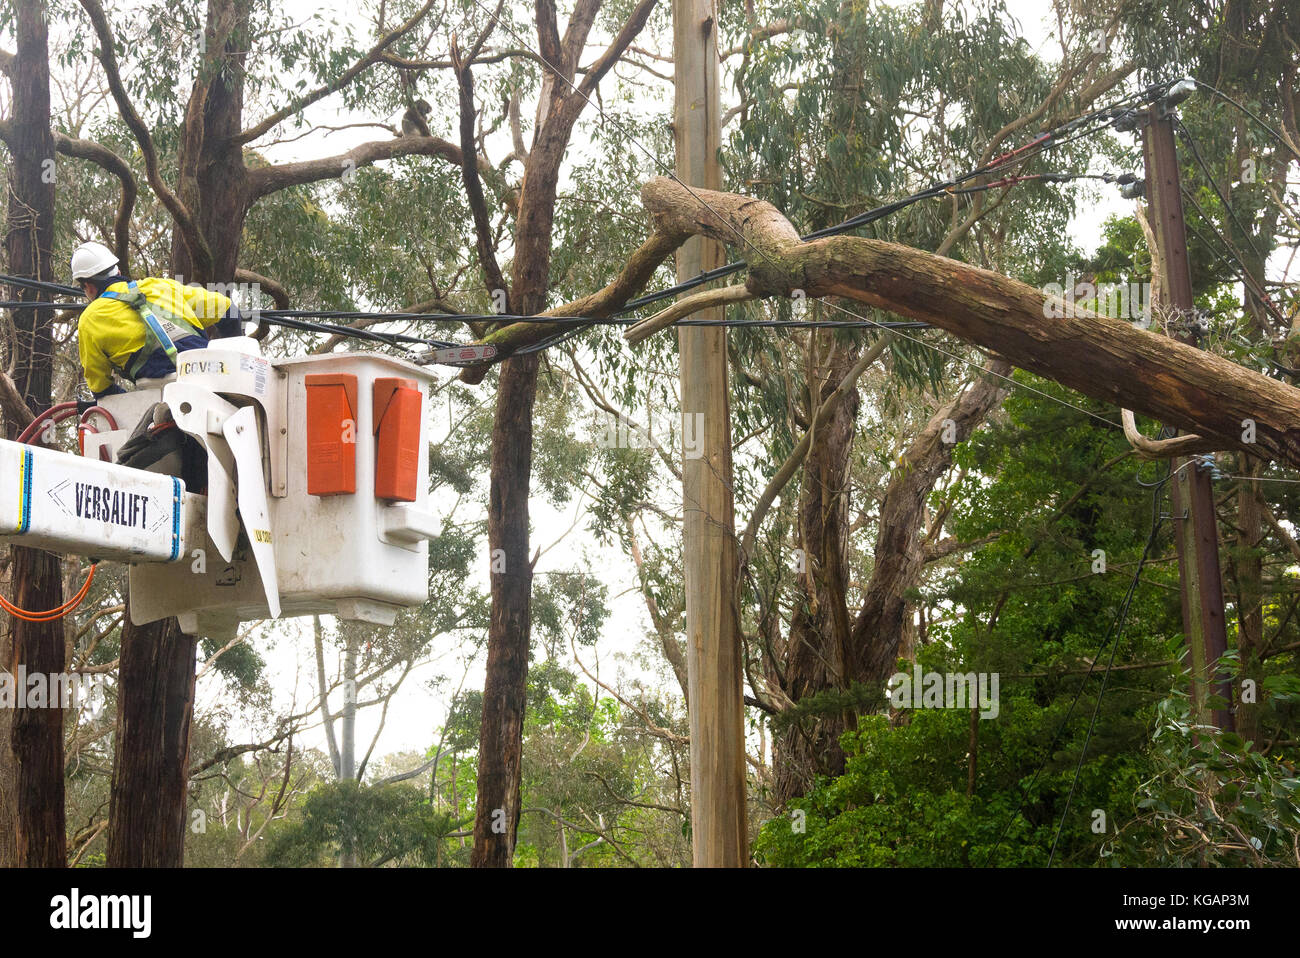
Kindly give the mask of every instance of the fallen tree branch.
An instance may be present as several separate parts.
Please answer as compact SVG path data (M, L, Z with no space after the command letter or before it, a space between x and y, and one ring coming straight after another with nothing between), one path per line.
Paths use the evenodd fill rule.
M1087 396L1223 442L1223 446L1300 466L1300 391L1215 355L1122 322L1067 305L1024 283L996 273L897 244L846 235L803 243L789 221L770 204L734 194L685 187L659 176L646 183L641 195L657 230L702 235L735 246L755 247L760 254L751 258L746 286L757 295L790 295L798 288L809 298L844 297L928 323L1000 355L1016 366L1052 379ZM1248 422L1255 426L1255 443L1241 441Z
M1222 441L1204 438L1194 434L1186 434L1162 440L1153 440L1143 435L1137 428L1134 413L1128 409L1121 409L1121 421L1125 437L1133 448L1137 458L1148 461L1152 461L1200 453L1220 451L1230 447Z
M684 297L658 313L629 327L622 336L631 345L637 344L657 332L703 310L750 301L757 297L742 284L707 290Z
M617 278L599 291L544 312L539 316L582 316L597 320L611 316L647 284L658 268L689 236L688 232L677 230L656 230L631 255ZM563 323L516 322L493 331L482 339L482 343L496 346L499 356L507 356L526 346L542 341L569 327ZM462 381L471 384L480 383L487 372L488 366L467 367L459 376Z

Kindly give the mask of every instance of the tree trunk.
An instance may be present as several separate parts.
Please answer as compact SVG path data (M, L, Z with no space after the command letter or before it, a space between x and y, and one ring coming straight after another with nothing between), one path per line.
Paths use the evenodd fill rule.
M534 354L510 358L501 365L492 440L488 530L492 602L479 748L478 786L471 865L475 867L510 867L520 813L521 761L531 623L532 568L529 559L529 494L532 454L533 413L539 358ZM581 80L587 95L568 91L568 83L555 83L543 92L536 135L526 165L517 216L509 303L522 315L538 314L547 308L554 214L560 167L574 126L596 84L644 25L655 0L641 0L609 49ZM543 55L572 83L590 29L600 5L598 0L584 0L574 11L561 41L553 2L538 0L536 14Z
M539 358L536 354L511 358L501 365L491 446L488 526L492 601L480 737L472 867L511 867L520 810L522 741L531 628L532 567L529 558L529 494L532 456L533 414ZM516 232L511 300L524 315L544 310L548 287L554 207L560 161L568 138L567 127L559 137L553 110L550 121L540 130L529 158Z
M249 19L248 0L209 0L205 34L207 45L216 47L217 56L205 56L203 70L193 87L187 108L178 158L178 196L187 208L195 212L198 225L212 255L212 276L197 275L188 249L178 229L172 233L172 271L186 282L233 282L244 222L252 202L242 148L231 141L241 130L244 86L244 60L247 54Z
M792 616L784 668L784 692L795 702L820 691L846 687L850 625L846 605L849 516L849 468L860 396L855 386L838 403L827 426L818 430L804 463L799 502L800 567L803 596ZM810 789L817 775L837 775L843 773L845 757L838 740L852 720L848 712L804 717L773 734L774 802L780 807ZM825 347L834 349L824 381L820 370L809 370L808 383L823 383L810 397L810 418L841 382L856 359L854 351L837 345L829 332L820 336ZM780 673L773 668L772 679Z
M44 6L40 0L22 0L17 5L16 50L9 76L14 90L6 247L10 273L50 281L52 277L50 260L54 219L54 141L50 128L49 61ZM65 867L66 861L63 737L63 711L52 702L45 708L18 708L11 717L10 741L16 766L15 811L16 863L25 867ZM14 335L12 360L16 389L34 412L47 407L51 399L53 348L50 323L53 313L19 308L13 312ZM16 546L10 551L14 604L29 610L53 609L63 602L60 560L48 552ZM13 617L10 668L16 677L19 666L51 678L65 670L63 621L31 622ZM20 291L20 299L49 301L49 295ZM9 435L13 439L17 426L10 423Z
M115 758L111 787L107 849L107 867L181 867L183 861L189 757L189 742L195 682L196 638L182 633L175 618L137 628L128 620L122 625Z
M194 694L196 637L183 635L175 618L123 628L118 720L108 843L109 866L182 866L188 777L188 741ZM190 252L177 229L173 232L171 272L185 282L231 282L234 278L243 223L250 203L241 149L226 142L241 128L243 93L243 61L248 15L246 0L225 0L209 3L205 41L213 47L191 93L180 138L178 194L197 219L213 257L213 275L197 275ZM128 654L133 666L128 674Z
M865 589L865 601L855 621L850 644L849 681L883 684L894 671L899 655L905 653L903 642L908 605L905 595L918 582L924 566L921 532L926 501L934 485L949 467L955 443L964 440L1005 397L1009 388L1005 378L1012 370L1008 363L994 360L986 366L986 373L955 399L936 412L906 452L890 480L881 504L872 574Z
M954 444L965 439L1006 396L1006 381L987 375L937 411L904 454L887 487L879 512L874 563L861 610L850 627L846 603L848 507L847 483L857 402L856 390L839 404L831 423L821 431L806 460L800 504L800 526L808 586L805 599L792 618L785 671L785 691L794 702L829 689L847 689L856 682L879 685L887 679L900 655L911 654L905 645L909 609L905 594L919 582L925 563L921 535L925 503L936 482L950 466ZM778 733L774 741L774 800L779 807L810 789L817 775L839 775L845 762L838 738L855 723L853 713L807 716ZM823 391L823 401L854 360L845 356ZM1011 369L1007 363L993 362L987 370L1005 377Z
M502 367L492 439L489 514L489 547L492 564L491 586L492 602L479 748L476 811L471 865L475 867L510 867L520 813L522 741L530 638L532 570L528 554L528 506L532 444L532 418L539 358L537 354L509 359Z

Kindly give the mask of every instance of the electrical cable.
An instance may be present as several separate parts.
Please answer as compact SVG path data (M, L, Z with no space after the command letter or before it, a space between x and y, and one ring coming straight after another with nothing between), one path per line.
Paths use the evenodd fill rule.
M1058 146L1093 133L1087 126L1103 121L1109 126L1124 113L1127 103L1159 97L1176 80L1156 84L1062 124L964 174L934 184L918 193L851 217L840 224L810 233L801 238L807 241L846 232L868 224L925 199L958 192L966 194L1036 179L1051 183L1084 178L1110 179L1112 174L1078 174L1050 173L1008 178L963 189L959 184L978 176L1021 165L1053 146ZM353 311L260 310L258 317L271 325L381 343L389 346L420 345L436 349L451 348L461 344L398 334L308 322L300 317L403 320L522 322L575 323L575 327L514 352L523 356L571 339L581 330L607 321L580 317L525 317L491 314L486 315L387 313ZM609 115L543 57L541 61L622 132L626 139L687 191L746 245L754 245ZM609 321L748 267L743 260L702 273L673 287L629 301ZM1 277L16 286L70 295L80 294L74 287L16 277ZM83 309L82 304L39 304L22 301L24 308ZM733 320L682 321L681 325L733 325ZM509 24L504 25L524 46L529 46ZM925 324L899 324L898 328L924 328ZM475 4L497 20L497 16L476 0ZM866 325L887 328L885 324L864 321ZM1064 140L1060 135L1077 130Z
M1040 134L1030 143L1002 155L963 175L935 184L921 193L889 205L890 213L920 199L943 192L967 180L1005 165L1020 153L1034 149L1033 153L1014 161L1019 163L1042 151L1053 138L1102 118L1111 124L1121 115L1123 106L1131 101L1154 98L1164 94L1177 80L1172 80L1152 85L1109 106L1097 109ZM750 246L764 256L769 256L750 241L728 220L715 210L671 169L627 131L621 122L607 113L601 104L592 100L560 70L551 63L508 23L503 23L506 29L526 49L623 134L624 138L650 159L652 163L681 186L702 206L740 239L743 244ZM869 211L830 229L846 231L866 223L875 211ZM661 293L663 298L705 282L702 274ZM713 270L714 278L746 268L746 263L735 263ZM477 0L472 1L496 23L502 23L497 14ZM558 336L543 341L551 345L570 337ZM1060 143L1068 142L1088 133L1082 131ZM539 351L540 343L524 348L529 352ZM813 236L835 235L824 231L818 231ZM526 354L524 350L517 350L514 354Z
M1185 186L1181 186L1181 193L1192 205L1199 215L1236 263L1238 268L1233 268L1232 272L1242 283L1278 321L1285 326L1290 324L1287 319L1260 288L1249 273L1239 254L1232 245L1221 233L1196 200L1194 194ZM1192 230L1200 238L1199 232Z
M843 233L864 226L923 199L959 192L966 194L1031 179L1058 181L1075 178L1107 178L1110 174L1040 174L1030 177L1009 177L993 183L958 189L962 181L1022 164L1044 152L1050 146L1058 146L1094 132L1086 127L1101 120L1112 125L1130 102L1160 96L1174 81L1166 81L1149 87L1062 124L964 174L934 184L918 193L851 217L840 224L807 234L805 241ZM457 343L360 329L294 322L299 317L404 320L521 322L536 318L493 314L474 316L455 314L413 314L348 311L268 310L258 313L269 325L377 342L396 347L406 344L427 346L435 349L456 347ZM702 273L673 287L629 301L612 319L747 268L748 263L741 261ZM565 77L565 82L625 135L623 136L691 194L701 205L731 229L747 245L754 245L617 122ZM75 287L17 277L1 277L17 287L44 290L66 295L80 295ZM572 338L578 330L562 332L516 352L530 354ZM580 329L601 322L582 317L539 317L539 322L574 322ZM39 304L21 301L26 308L78 309L82 304ZM506 27L522 44L529 45L506 23ZM563 78L554 65L542 59L544 64ZM496 15L475 0L475 4L496 19ZM1061 134L1076 130L1070 137L1061 140ZM724 325L725 321L703 321Z
M85 598L95 575L97 564L92 563L89 568L87 579L76 594L56 608L37 612L23 609L0 594L0 607L14 617L30 622L50 622L64 617L78 607ZM40 413L20 434L17 441L24 444L33 443L42 424L47 420L56 423L62 419L78 415L76 402L65 402L56 404Z
M87 578L84 583L76 594L57 608L41 612L32 612L18 607L0 594L0 607L15 617L30 622L50 622L64 617L76 609L84 600L93 581L97 567L97 563L90 565Z
M368 312L360 311L262 310L245 314L251 320L265 319L268 323L306 331L346 334L356 338L374 339L395 344L436 345L441 348L453 348L463 344L436 340L396 333L385 333L288 317L319 317L412 321L454 322L473 321L508 321L513 323L560 324L581 324L623 326L631 325L639 320L616 315L597 319L585 316L554 316L538 315ZM828 321L816 322L797 320L725 320L683 319L675 325L710 326L757 326L798 328L876 326L880 324L867 322L858 324ZM32 301L0 301L0 308L44 307L71 310L83 310L86 303L52 303ZM917 321L888 323L882 325L900 328L933 328L931 324ZM0 283L7 278L0 274Z
M1264 255L1256 245L1249 232L1241 222L1225 194L1219 186L1190 132L1176 115L1173 120L1176 129L1190 148L1197 163L1226 211L1250 246L1255 255L1263 259Z
M1054 172L1018 177L1009 177L989 183L961 189L934 187L898 201L880 206L836 225L801 236L805 242L840 234L875 221L924 199L954 193L968 194L1012 185L1024 181L1062 182L1073 179L1100 179L1109 182L1123 179L1123 175L1109 174L1079 174ZM695 277L671 287L628 302L610 318L621 317L644 306L667 299L716 279L739 272L748 266L748 262L741 261L699 274ZM550 348L574 337L576 331L566 331L515 351L514 355L526 355ZM733 325L733 321L720 320L696 322L683 320L673 325ZM932 324L919 323L893 324L896 328L932 328ZM592 326L607 322L603 320L588 320L587 325ZM862 324L846 323L841 325L849 329ZM972 174L967 174L957 181L969 178ZM793 322L793 326L807 325Z
M1278 143L1290 152L1295 153L1294 149L1282 135L1260 117L1233 98L1210 84L1191 77L1195 84L1209 90L1233 106L1252 119L1273 136Z
M8 276L3 278L4 282L15 287L43 291L47 291L62 295L82 296L83 292L80 288L62 285L49 281L38 280L24 277Z

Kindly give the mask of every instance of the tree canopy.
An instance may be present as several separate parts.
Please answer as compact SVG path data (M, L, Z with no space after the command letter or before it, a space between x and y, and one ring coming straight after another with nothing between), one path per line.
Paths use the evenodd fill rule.
M256 0L180 6L144 0L16 0L0 9L0 172L10 199L6 275L62 283L72 248L89 239L112 247L133 273L233 284L244 311L302 310L329 326L255 325L264 354L277 357L365 349L410 358L417 345L354 338L362 331L497 347L495 362L439 371L428 406L430 498L441 531L429 544L429 602L386 629L323 618L245 624L232 642L128 623L125 569L103 566L77 612L42 630L5 616L0 663L41 660L104 681L107 707L37 723L0 708L0 864L28 864L38 798L64 811L41 826L47 863L353 867L676 867L692 863L692 803L682 481L700 434L683 402L674 325L724 305L735 526L736 623L744 676L747 835L752 863L765 866L1299 866L1300 569L1300 302L1294 279L1300 173L1300 13L1264 0L1054 2L1041 23L1001 0L719 4L712 29L722 73L721 191L683 183L674 175L673 10L668 2L401 0L295 9ZM1220 668L1235 729L1208 728L1193 696L1171 491L1187 469L1212 475L1228 649ZM37 294L13 284L4 310L0 404L11 439L43 408L79 397L75 311L31 308ZM1175 125L1198 339L1169 300L1144 171L1142 117L1184 74L1196 80ZM2 561L9 590L53 608L80 586L86 563L17 549ZM673 287L673 256L696 235L722 242L737 270L656 301L637 298ZM997 677L995 708L892 696L911 675ZM138 715L168 748L166 795L146 795L143 759L123 746L116 715ZM1167 452L1176 429L1199 437L1193 459ZM183 709L143 703L141 674ZM47 168L42 218L23 213ZM46 443L75 448L71 422Z

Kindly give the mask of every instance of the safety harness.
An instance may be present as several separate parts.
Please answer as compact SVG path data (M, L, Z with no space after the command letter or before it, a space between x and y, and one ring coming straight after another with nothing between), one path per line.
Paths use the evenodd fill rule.
M133 383L138 373L156 350L161 348L174 368L177 363L177 350L174 340L193 335L204 335L202 328L194 326L187 318L149 301L139 289L135 280L129 280L127 292L121 293L104 289L102 296L118 300L134 309L140 316L146 327L145 345L134 355L124 372Z

